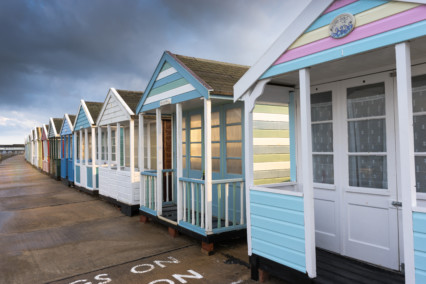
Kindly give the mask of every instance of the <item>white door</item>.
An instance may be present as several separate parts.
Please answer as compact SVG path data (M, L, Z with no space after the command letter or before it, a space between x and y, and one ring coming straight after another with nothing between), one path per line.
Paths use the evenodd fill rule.
M312 126L316 236L316 246L380 266L399 270L398 225L398 207L391 205L398 200L396 187L393 88L393 81L389 74L381 74L352 79L335 83L313 87L311 100L312 104Z

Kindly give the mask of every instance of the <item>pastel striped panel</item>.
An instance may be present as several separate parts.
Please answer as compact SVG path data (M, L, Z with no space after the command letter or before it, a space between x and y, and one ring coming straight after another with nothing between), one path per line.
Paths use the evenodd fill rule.
M426 283L426 213L413 212L413 220L414 242L414 247L415 269L415 279L417 284Z
M162 68L161 71L157 77L152 89L150 91L144 103L144 105L150 104L156 102L166 99L181 95L195 90L195 87L186 80L176 69L166 62Z
M275 106L271 105L257 104L253 112L253 149L254 153L253 157L254 183L255 185L279 183L290 180L290 154L289 123L288 106Z
M358 14L354 16L356 20L355 28L365 25L384 18L397 14L416 7L421 4L408 3L404 2L390 2L390 3L382 5ZM329 29L328 25L307 33L306 33L301 36L290 46L289 50L301 46L329 37Z
M340 46L326 50L300 58L272 66L262 75L260 79L264 79L281 74L297 70L322 63L346 57L382 47L392 45L401 42L424 36L426 36L426 21L425 20L393 30L370 37L366 38Z
M305 244L304 221L303 198L299 197L250 190L250 208L252 248L253 253L302 272L306 273L305 258Z
M350 4L359 0L336 0L338 1L334 1L334 3L330 5L330 7L322 14L326 14L337 9L342 8L342 7Z
M90 127L90 122L89 122L83 107L81 107L76 119L74 131L79 130L81 129Z
M349 43L358 41L358 40L376 35L408 25L414 23L421 21L426 19L426 6L420 6L373 22L369 24L358 27L349 35L341 39L336 39L329 37L310 43L300 47L289 50L285 53L276 61L275 65L290 61L302 57ZM388 9L387 11L391 13L396 11ZM411 5L401 5L406 7Z
M318 18L306 31L307 32L311 31L330 24L335 17L343 13L350 13L354 15L358 14L365 11L384 4L388 3L388 1L378 0L360 0L351 4L323 15Z

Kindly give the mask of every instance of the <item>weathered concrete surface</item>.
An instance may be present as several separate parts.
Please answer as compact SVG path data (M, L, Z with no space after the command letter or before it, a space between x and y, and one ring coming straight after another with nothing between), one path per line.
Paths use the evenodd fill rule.
M191 274L190 270L203 279L184 279L189 283L252 283L248 266L247 248L244 241L228 243L217 246L215 255L209 256L200 253L200 244L183 236L171 239L165 227L151 223L141 224L136 216L131 218L122 215L118 209L96 198L77 191L62 184L41 173L25 162L23 156L15 156L0 163L0 283L44 283L48 282L71 283L78 280L88 280L76 283L147 283L160 279L168 279L176 283L180 283L178 274ZM156 260L172 260L179 263L155 263ZM147 273L134 273L130 270L137 265L134 272L141 272L153 268Z

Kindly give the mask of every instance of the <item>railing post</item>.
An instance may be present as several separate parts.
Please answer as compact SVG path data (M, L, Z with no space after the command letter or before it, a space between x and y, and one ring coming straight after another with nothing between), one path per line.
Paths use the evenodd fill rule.
M206 232L212 232L212 171L212 167L211 144L211 100L204 98L204 136L205 154L204 152L205 162L204 168L205 170L205 179L206 201L205 199L206 205Z
M183 174L182 165L182 107L179 102L176 106L176 169L177 191L177 224L182 218L183 209L182 198L182 183L179 181Z
M229 193L229 183L226 183L225 186L225 227L228 227L229 225Z
M241 182L240 185L240 225L243 225L244 223L244 182Z
M192 203L191 208L192 206L191 210L192 216L192 224L195 225L195 200L194 196L195 198L194 189L194 183L191 183L191 198Z
M139 172L145 171L144 170L144 122L144 118L142 114L140 112L139 116L138 129L139 127L138 136L139 134L138 141L138 166ZM144 188L145 184L144 179L146 178L143 176L141 176L140 181L140 204L142 207L144 203L145 205L145 191L146 189Z

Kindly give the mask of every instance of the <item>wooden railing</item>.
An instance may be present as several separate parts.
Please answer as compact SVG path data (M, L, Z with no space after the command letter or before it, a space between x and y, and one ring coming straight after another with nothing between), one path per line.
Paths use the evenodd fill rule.
M165 202L170 202L174 200L174 195L173 197L174 192L173 183L174 170L172 169L163 169L162 171L165 183L165 185L163 182L163 189L164 187L166 191L166 195L162 197Z
M141 172L140 187L140 205L144 207L148 208L152 210L156 210L157 208L156 200L157 178L157 172L154 170L150 171L145 171Z
M183 210L178 215L182 216L181 220L203 229L207 232L211 232L216 229L228 228L230 230L237 226L245 225L245 212L244 207L245 203L244 194L244 183L243 178L219 180L213 180L211 193L206 192L204 180L187 178L179 178L181 192L182 196L181 200L182 204L178 204L178 210Z

